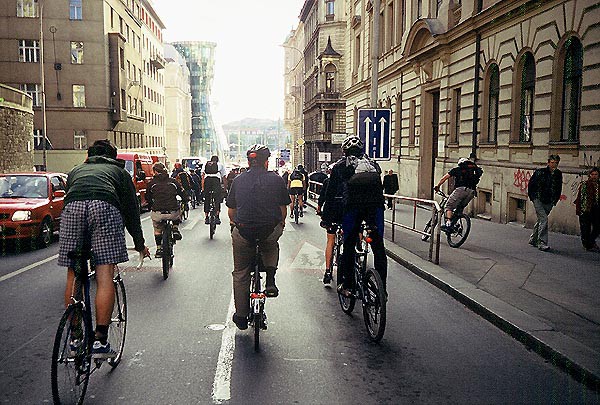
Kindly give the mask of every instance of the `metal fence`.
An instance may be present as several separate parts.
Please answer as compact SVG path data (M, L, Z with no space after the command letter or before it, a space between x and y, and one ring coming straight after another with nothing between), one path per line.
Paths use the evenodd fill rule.
M429 243L429 260L436 264L439 264L440 236L440 230L439 223L441 208L438 202L434 200L423 199L396 195L383 194L385 198L393 198L392 219L385 219L385 222L391 225L392 232L391 237L392 242L395 242L396 228L400 228L414 233L420 237L427 236ZM417 208L428 208L431 212L430 220L432 225L427 232L421 229L417 228ZM412 206L412 220L409 224L399 222L400 218L396 215L396 204L400 204ZM322 183L314 181L309 181L308 198L314 200L318 199Z

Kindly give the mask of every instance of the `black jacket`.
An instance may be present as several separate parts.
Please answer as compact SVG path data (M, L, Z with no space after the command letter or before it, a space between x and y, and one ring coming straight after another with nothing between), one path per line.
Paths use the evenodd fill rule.
M139 206L135 188L133 184L132 178L124 168L124 161L101 156L91 156L84 163L73 168L68 176L67 185L67 191L64 201L65 205L73 201L99 200L107 202L118 208L122 215L125 226L132 237L137 251L142 251L145 243L141 226Z
M399 189L398 178L397 174L393 173L395 174L386 174L383 179L383 184L384 192L387 194L394 194Z
M528 184L528 196L531 201L539 199L542 203L556 205L559 200L562 193L562 173L559 169L555 169L552 173L548 167L535 170Z
M179 203L176 198L178 194L184 201L188 201L188 195L179 183L179 182L174 179L169 177L167 173L161 173L156 175L155 175L148 185L146 193L146 198L152 211L156 211L160 212L165 211L175 211L179 209Z

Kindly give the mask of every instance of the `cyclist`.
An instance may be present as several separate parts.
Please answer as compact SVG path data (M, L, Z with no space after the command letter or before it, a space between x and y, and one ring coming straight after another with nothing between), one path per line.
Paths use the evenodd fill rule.
M216 216L216 224L221 224L219 214L220 216L221 205L223 193L223 187L226 186L226 174L224 166L219 161L218 156L214 155L209 162L206 163L202 171L202 187L205 200L204 202L205 224L210 224L209 214L211 201L210 200L210 193L212 190Z
M180 162L175 163L173 172L171 176L177 180L187 194L189 197L193 191L193 182L190 174L185 171Z
M298 199L299 210L301 218L303 215L303 198L304 190L306 186L306 178L299 168L302 166L300 165L292 171L288 177L288 186L289 194L293 196L291 199L290 212L290 217L293 217L294 213L293 212L294 208L295 200Z
M301 204L302 207L305 208L307 207L306 203L308 199L308 191L307 193L308 187L307 188L308 182L309 174L301 163L297 166L297 170L299 170L304 176L305 181L306 183L304 187L303 194L303 199L304 203L303 205Z
M463 208L467 206L470 201L475 197L476 187L483 172L475 163L466 158L460 158L458 161L458 166L452 169L441 178L439 182L434 188L435 191L439 191L441 185L453 176L455 189L450 195L446 204L445 223L439 228L445 232L450 231L456 222L452 220L454 210L459 207Z
M64 208L61 218L58 265L68 268L67 279L64 297L65 305L69 304L75 279L74 262L67 254L89 243L96 272L97 291L95 299L96 311L96 322L95 339L92 349L92 357L102 359L114 358L116 354L107 340L115 294L113 280L115 264L129 261L125 240L124 225L132 237L137 251L149 256L142 231L136 193L131 177L124 168L124 162L117 159L117 149L107 140L97 140L88 150L88 157L84 163L73 168L68 175Z
M176 240L181 240L182 236L178 228L180 221L180 205L176 197L178 194L183 201L188 201L188 196L178 182L168 176L167 170L163 163L158 162L153 165L154 176L148 185L146 196L151 212L151 218L153 223L154 233L157 248L155 257L159 258L162 257L162 234L164 227L163 220L169 219L173 221L173 238Z
M354 282L352 269L354 261L355 249L361 224L363 220L371 230L371 245L374 257L375 269L379 272L385 288L387 273L387 259L383 240L384 224L384 211L385 203L381 178L381 169L377 163L370 160L364 152L364 145L358 136L350 135L342 142L343 157L333 166L328 187L332 194L342 187L344 213L342 221L344 240L342 259L339 267L342 283L338 287L338 292L349 297Z
M189 173L192 180L193 198L194 196L196 200L196 204L199 205L200 201L201 185L201 175L198 174L195 169L190 169ZM190 198L191 200L192 196L190 193Z
M325 252L325 263L326 267L323 279L324 284L329 285L332 280L332 273L331 269L333 257L333 249L335 241L335 235L337 231L337 226L342 223L343 215L343 190L342 183L338 181L336 187L330 187L330 180L327 176L322 183L321 192L318 199L317 214L322 217L321 226L326 229L327 235L327 240ZM331 172L328 168L326 172Z
M232 274L235 306L236 311L233 317L233 321L239 329L244 330L248 325L247 317L250 311L249 305L250 273L252 269L256 246L260 249L263 267L266 274L266 285L265 292L268 297L278 297L279 291L275 283L275 278L279 257L279 246L278 241L282 234L285 224L286 210L290 200L284 180L274 172L268 171L268 159L271 151L264 145L257 144L250 147L247 152L249 170L238 175L234 180L226 202L229 218L232 225L232 238L234 269Z

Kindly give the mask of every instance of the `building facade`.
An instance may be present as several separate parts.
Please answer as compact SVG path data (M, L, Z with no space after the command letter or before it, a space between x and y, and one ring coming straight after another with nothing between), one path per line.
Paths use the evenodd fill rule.
M142 81L135 91L137 95L144 95L144 116L145 120L144 131L144 150L153 155L164 155L166 151L165 108L164 70L166 65L162 38L162 32L165 26L155 11L150 0L142 0L140 18L142 22L142 56L144 75Z
M211 42L191 41L189 42L175 42L172 44L186 59L190 73L190 77L192 101L192 130L190 151L193 156L199 156L209 158L214 154L219 154L220 143L218 141L215 130L210 109L210 97L214 75L215 50L216 44Z
M32 170L34 166L33 153L33 111L32 107L33 101L31 97L25 93L16 89L0 84L0 149L2 155L0 159L0 173L23 172L28 172Z
M292 30L284 42L283 46L284 50L284 117L283 126L291 135L291 143L285 146L290 149L291 155L291 164L295 166L304 163L304 146L302 110L303 110L303 88L302 84L304 75L304 60L303 56L304 44L304 30L303 25L301 22L296 29Z
M300 19L304 32L303 120L304 150L304 157L305 165L311 170L316 169L320 164L319 156L320 152L330 153L333 159L341 154L339 145L332 142L332 134L345 133L346 109L346 104L343 94L346 84L346 71L345 62L347 58L346 29L346 15L343 1L321 0L306 0L300 14ZM333 137L333 142L338 142L339 138Z
M190 74L185 58L179 54L172 45L166 44L164 50L166 65L164 76L165 84L165 114L166 136L166 153L170 161L174 162L184 157L190 156L190 142L192 115L191 109Z
M501 223L514 222L530 226L537 220L533 207L527 198L528 181L536 168L545 166L549 154L560 154L563 174L563 194L550 219L550 228L555 231L577 233L579 228L573 202L578 185L587 169L600 163L600 106L596 101L600 95L600 66L598 58L600 46L600 9L594 0L376 0L336 0L331 2L344 4L346 17L346 33L344 74L347 79L342 95L346 99L345 132L356 133L358 109L375 106L391 109L392 160L380 163L384 169L393 169L399 174L401 195L431 198L433 185L463 157L469 157L485 170L477 191L478 196L469 208L472 214ZM377 100L371 100L372 53L377 54L378 68ZM372 15L379 12L380 26L374 30ZM378 35L379 49L374 51L374 32ZM307 65L319 60L314 55Z
M67 171L84 159L87 146L99 139L111 139L121 149L145 149L150 142L145 135L146 103L143 87L149 73L145 63L152 55L147 50L142 26L144 14L153 14L151 3L135 0L108 0L101 2L84 2L80 0L51 1L7 0L0 4L0 82L22 89L32 96L34 103L34 132L35 148L39 149L43 146L42 70L44 79L46 122L46 148L52 149L48 155L48 169ZM36 165L41 166L41 153L36 151ZM149 151L159 152L155 147ZM43 69L39 68L43 59Z

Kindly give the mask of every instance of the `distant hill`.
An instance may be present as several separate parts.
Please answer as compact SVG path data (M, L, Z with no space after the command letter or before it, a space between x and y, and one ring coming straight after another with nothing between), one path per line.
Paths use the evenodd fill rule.
M278 125L282 129L282 122L280 121L268 119L250 118L244 118L244 119L224 124L222 126L225 132L229 130L242 130L244 129L261 130L277 129Z

